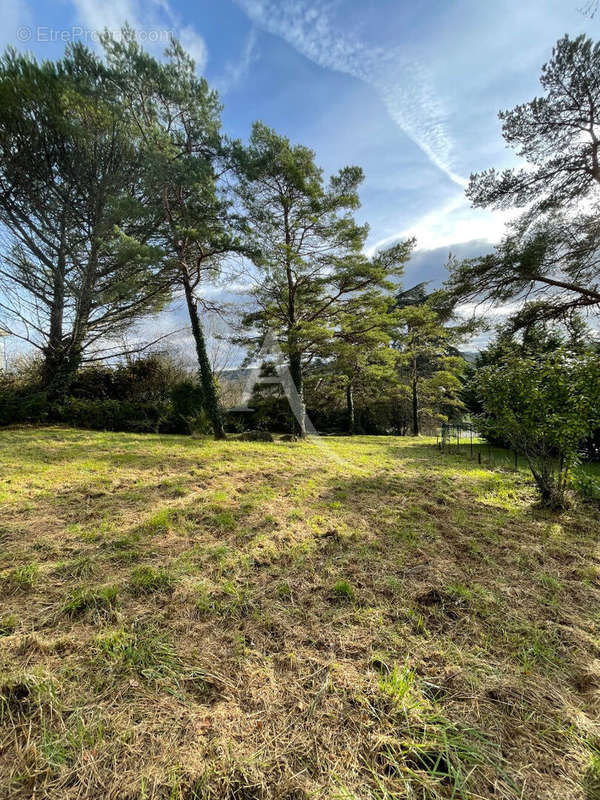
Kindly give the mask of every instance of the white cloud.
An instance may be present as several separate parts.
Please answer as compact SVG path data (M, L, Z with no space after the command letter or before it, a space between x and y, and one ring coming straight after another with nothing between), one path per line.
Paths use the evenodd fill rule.
M314 6L307 0L235 0L254 23L271 33L280 36L305 56L321 66L345 73L369 83L377 92L386 106L390 115L403 131L445 175L462 188L466 185L466 179L455 172L452 166L453 144L448 131L447 119L449 113L444 101L434 89L432 77L425 65L407 57L401 48L372 47L350 34L341 32L331 19L329 5Z
M486 240L492 243L498 242L504 233L505 225L516 214L508 212L473 210L461 192L440 207L436 208L424 215L411 225L374 242L366 251L370 257L378 250L408 237L416 236L418 249L431 250L442 247L447 247L474 240Z
M135 0L110 0L101 4L94 0L71 0L76 10L78 18L87 28L93 31L102 31L106 28L112 31L120 30L125 22L129 22L133 28L141 27Z
M179 39L184 47L195 60L197 71L202 72L206 66L207 50L203 37L192 26L183 24L180 18L167 0L106 0L100 4L97 0L71 0L76 14L77 22L90 31L102 31L106 28L116 35L126 22L138 33L140 42L147 49L162 52L168 43L168 36L171 32Z
M183 47L192 57L196 63L196 67L199 72L203 71L207 61L207 48L205 43L203 37L190 26L186 26L177 30L177 35Z
M515 314L522 309L524 305L524 301L497 304L488 301L484 302L472 302L460 304L456 307L456 313L464 319L470 319L474 316L480 316L491 319L496 323Z
M27 48L32 28L31 13L27 3L16 0L3 0L2 5L2 27L0 35L0 46L3 50L5 46L17 44Z
M257 48L257 36L256 29L252 27L245 41L242 51L238 60L234 62L230 60L226 65L223 75L217 78L213 82L215 87L221 95L225 95L240 84L246 75L251 65L256 59L258 55Z

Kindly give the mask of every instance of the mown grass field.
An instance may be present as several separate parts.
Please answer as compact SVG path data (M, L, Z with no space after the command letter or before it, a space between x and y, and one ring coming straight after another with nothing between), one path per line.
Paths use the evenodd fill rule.
M171 798L398 800L402 798L600 798L600 514L594 505L582 505L558 517L536 507L533 489L522 476L438 451L431 440L362 437L327 439L335 458L309 443L217 443L189 438L30 428L0 431L0 796L14 798Z

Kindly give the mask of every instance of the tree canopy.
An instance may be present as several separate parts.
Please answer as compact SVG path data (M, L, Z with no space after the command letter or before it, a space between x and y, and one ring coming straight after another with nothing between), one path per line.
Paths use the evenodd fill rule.
M289 140L261 123L254 124L248 147L238 146L236 156L239 173L238 193L244 207L255 246L254 311L246 315L244 322L260 341L269 329L276 337L288 360L290 373L299 397L298 420L301 435L305 434L303 387L304 369L329 342L344 310L343 301L350 296L376 287L391 288L390 277L401 274L412 247L412 241L403 242L368 259L362 252L368 228L356 222L351 212L359 207L358 188L364 177L359 167L344 167L326 183L312 151L304 146L291 144Z
M493 168L471 176L467 195L477 207L524 209L493 253L459 262L451 258L448 286L456 298L502 302L513 300L526 305L525 318L535 315L542 319L558 319L582 308L597 313L600 302L599 212L600 82L600 46L583 35L573 39L565 35L554 47L551 60L543 66L540 81L545 94L500 115L504 140L526 162L523 166L499 172Z
M199 305L203 306L202 288L218 277L223 257L230 253L243 251L239 221L230 211L231 203L219 178L225 168L225 150L220 129L220 106L216 92L210 89L205 79L196 75L195 64L178 42L172 41L165 53L166 61L158 61L139 46L132 31L126 29L120 40L107 35L103 40L109 64L117 74L125 108L133 120L144 145L145 160L142 178L146 193L146 212L155 222L155 238L164 252L165 264L164 275L171 284L183 290L196 351L205 404L217 438L224 438L223 423L214 379L209 361Z
M148 313L161 309L170 293L162 272L161 255L153 240L153 227L143 215L144 193L141 179L143 151L131 117L126 113L112 71L95 54L79 44L68 47L61 61L37 63L33 58L8 51L0 63L0 212L4 243L0 265L0 278L5 293L0 305L4 328L42 351L45 361L45 384L50 392L62 395L84 355L116 352L115 340L122 331Z

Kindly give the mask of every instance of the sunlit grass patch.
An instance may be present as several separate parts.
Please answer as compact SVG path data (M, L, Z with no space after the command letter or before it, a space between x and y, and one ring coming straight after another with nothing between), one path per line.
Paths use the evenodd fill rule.
M136 626L129 630L118 628L104 632L96 637L95 646L100 661L114 669L130 670L149 681L167 677L178 677L182 672L182 665L171 643L155 629Z
M355 599L356 595L355 590L348 580L344 579L339 579L332 585L330 594L332 599L340 601L351 601Z
M172 509L168 508L162 508L145 519L141 527L141 532L145 534L156 536L168 533L174 519L174 513Z
M92 800L127 790L135 800L190 800L194 797L263 800L354 797L358 800L460 800L492 796L515 800L528 796L571 797L594 782L591 736L600 671L595 672L595 649L600 640L600 517L586 505L558 517L538 509L526 475L439 452L428 438L328 437L327 446L347 464L331 461L311 443L282 447L166 436L103 434L54 428L0 433L0 456L14 499L0 509L1 563L0 670L14 688L6 690L0 780L20 800L52 792L53 800ZM29 587L15 588L7 576L30 563L39 566Z
M513 511L517 510L522 500L523 494L527 492L527 487L523 485L525 480L523 476L518 477L509 472L476 470L478 471L468 474L477 500L486 505Z

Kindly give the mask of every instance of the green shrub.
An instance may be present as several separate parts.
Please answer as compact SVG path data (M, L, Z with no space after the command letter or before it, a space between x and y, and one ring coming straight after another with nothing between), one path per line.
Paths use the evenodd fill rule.
M73 397L69 397L60 405L53 408L53 415L56 420L75 426L97 430L141 432L158 432L162 424L168 420L170 412L169 403L161 402L146 403L105 399L81 399Z
M174 424L180 423L186 432L195 433L208 433L212 429L204 408L204 395L201 386L190 380L184 380L175 384L172 389L170 395L172 407L172 418Z
M499 364L482 368L476 378L478 392L487 417L487 425L510 442L511 447L524 455L533 476L543 504L558 509L564 508L567 503L566 495L571 473L578 460L580 446L595 429L600 421L600 366L596 355L575 357L561 349L550 355L539 358L507 356Z
M179 433L206 432L209 427L203 410L202 391L198 383L188 378L184 368L164 355L152 354L127 364L86 366L79 370L71 383L68 396L58 403L51 404L43 390L39 362L25 362L15 372L0 372L0 426L10 424L59 422L76 427L110 431Z
M582 469L580 468L575 470L571 476L571 485L576 492L583 497L590 499L600 499L600 481L592 475L587 473Z
M43 422L48 420L50 412L49 404L45 393L26 388L20 389L3 386L0 390L0 426L28 423Z

